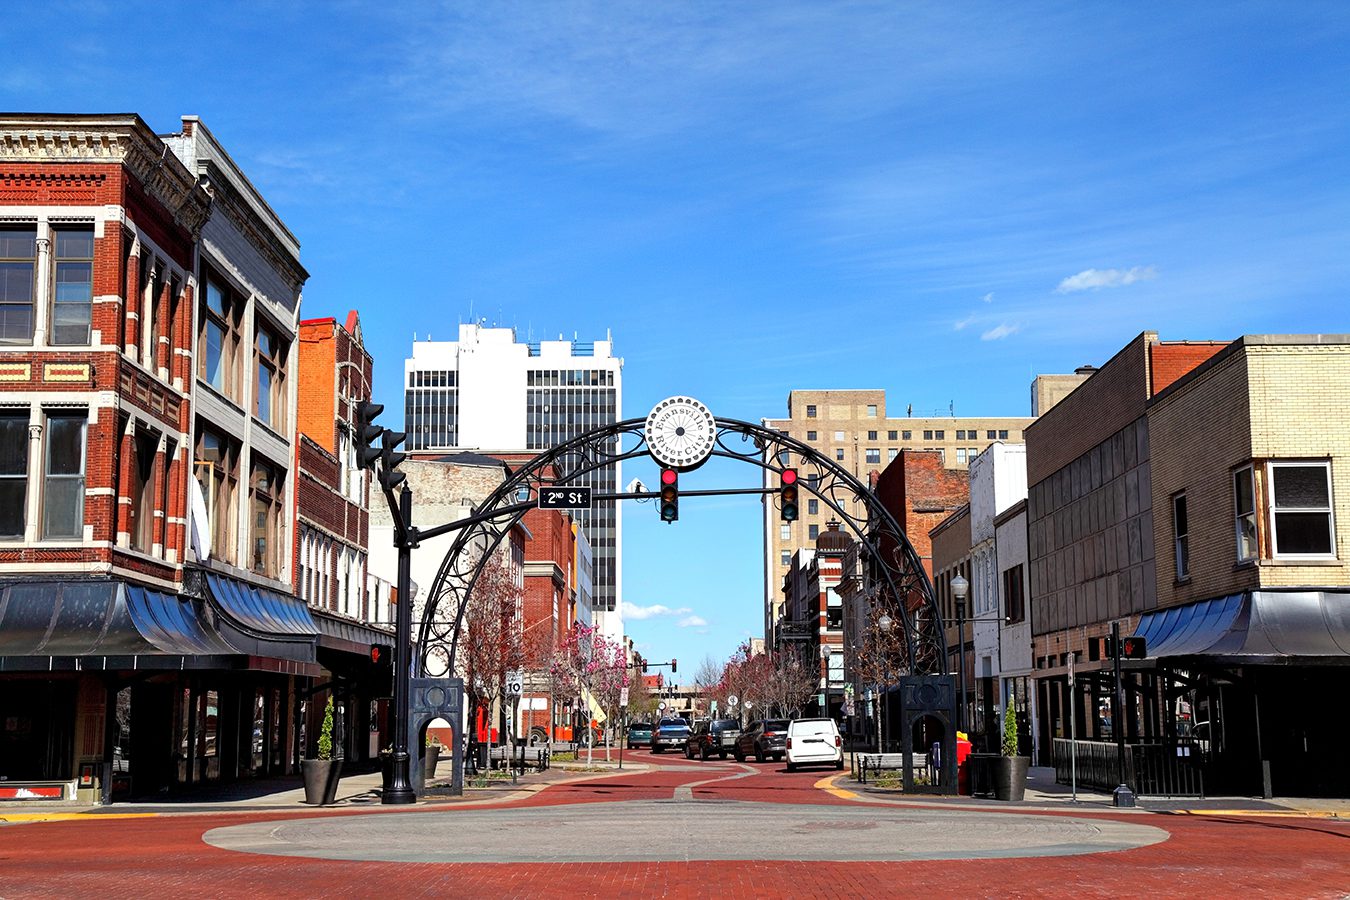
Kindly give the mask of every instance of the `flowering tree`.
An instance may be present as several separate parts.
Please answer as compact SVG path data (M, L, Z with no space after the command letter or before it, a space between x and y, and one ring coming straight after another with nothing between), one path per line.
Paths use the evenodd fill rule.
M898 683L901 673L900 664L904 657L903 626L880 605L873 605L868 612L862 631L862 644L852 648L853 665L862 684L870 687L874 692L877 714L876 730L878 751L882 750L883 738L883 724L879 715L885 704L885 689Z
M461 654L466 691L471 701L471 721L477 722L477 710L491 710L494 700L502 693L507 673L523 668L525 660L525 649L522 631L523 585L519 569L503 556L494 556L485 563L468 598ZM489 753L492 740L490 727L488 733Z
M630 684L626 655L622 645L610 640L596 628L577 623L565 638L551 662L550 679L559 686L560 690L575 696L584 688L603 712L605 719L609 720L618 706L622 689ZM610 745L607 731L606 746L606 758L609 753ZM591 752L588 740L588 761ZM590 722L586 724L589 738Z
M809 666L803 665L796 654L791 652L773 652L753 653L750 644L747 640L737 650L723 668L720 680L712 691L722 705L730 695L736 695L743 711L747 700L765 717L785 716L802 707L816 689L820 673Z

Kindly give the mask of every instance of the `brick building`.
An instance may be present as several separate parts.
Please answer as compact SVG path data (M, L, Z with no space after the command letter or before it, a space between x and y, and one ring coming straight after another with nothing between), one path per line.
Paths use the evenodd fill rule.
M570 733L564 733L569 717L561 711L563 698L553 697L548 689L549 680L543 668L550 650L559 646L576 620L577 575L575 570L578 538L585 540L576 524L565 512L537 509L526 513L524 523L531 536L524 546L524 582L523 626L526 651L531 664L527 666L525 690L519 709L518 733L535 743L553 740L570 740Z
M0 115L0 723L0 773L10 794L91 800L174 791L197 784L294 771L301 752L302 708L307 687L357 647L329 630L291 595L294 512L295 333L304 272L296 240L201 121L186 116L178 133L160 137L135 115Z

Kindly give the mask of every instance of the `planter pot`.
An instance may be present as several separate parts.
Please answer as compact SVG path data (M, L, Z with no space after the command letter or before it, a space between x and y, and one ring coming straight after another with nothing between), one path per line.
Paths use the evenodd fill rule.
M342 764L342 759L321 760L317 759L304 759L302 763L302 772L305 790L305 802L314 805L328 805L333 803L336 797Z
M1031 758L1025 756L1007 757L999 756L993 763L993 774L995 798L1004 801L1021 801L1024 797L1027 774Z
M441 747L438 745L433 745L424 748L423 763L424 780L428 781L434 778L439 759Z

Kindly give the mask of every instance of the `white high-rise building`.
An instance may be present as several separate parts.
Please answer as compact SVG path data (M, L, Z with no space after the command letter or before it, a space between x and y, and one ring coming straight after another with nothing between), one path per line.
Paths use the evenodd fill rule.
M612 341L517 341L514 329L461 324L457 341L414 341L412 356L405 361L405 426L408 450L472 450L483 453L537 453L597 427L617 422L620 414L622 359L612 355ZM621 512L617 502L576 514L594 553L594 613L596 622L610 638L621 639ZM622 482L619 464L593 472L583 480L599 493L615 493Z

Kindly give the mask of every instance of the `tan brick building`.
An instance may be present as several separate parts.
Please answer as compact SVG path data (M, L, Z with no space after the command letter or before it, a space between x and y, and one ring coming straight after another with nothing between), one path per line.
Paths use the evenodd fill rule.
M1024 429L1034 420L1028 417L924 417L888 415L885 390L793 390L788 396L788 418L762 420L765 427L779 430L807 444L867 485L871 474L881 472L905 450L927 450L939 453L944 467L960 470L993 441L1022 442ZM765 504L765 634L770 636L781 607L783 582L794 549L812 546L832 516L828 506L805 489L800 519L790 524L781 522L776 504Z

